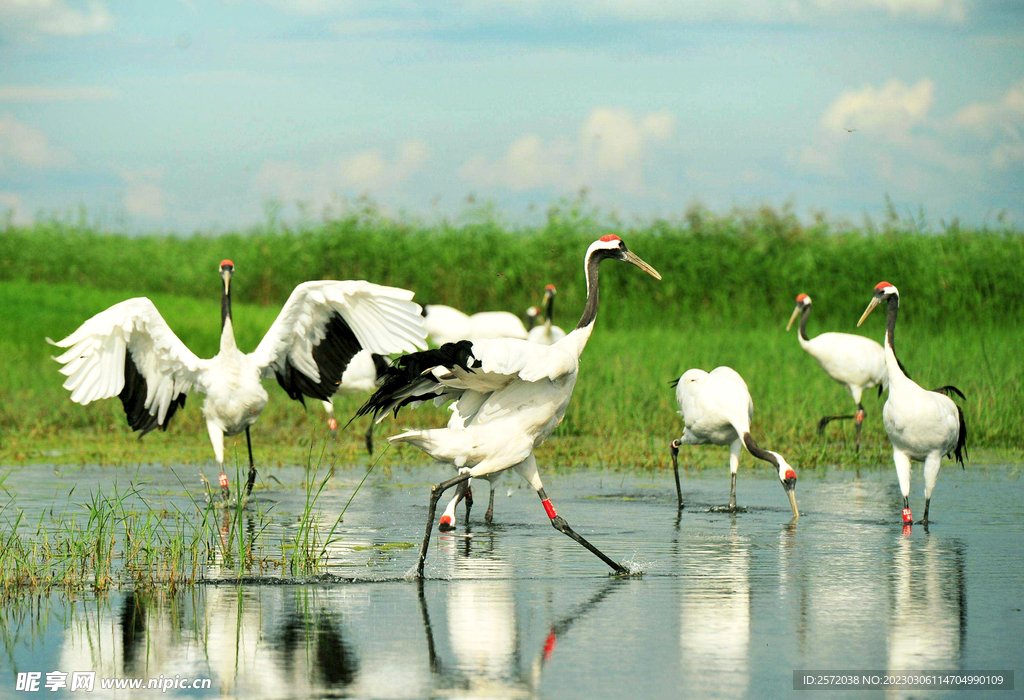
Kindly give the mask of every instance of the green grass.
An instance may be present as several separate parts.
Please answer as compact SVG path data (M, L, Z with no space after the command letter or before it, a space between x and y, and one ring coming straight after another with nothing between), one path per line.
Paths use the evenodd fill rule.
M651 327L632 330L605 328L601 318L585 353L574 399L556 436L541 448L540 460L555 467L583 464L654 468L666 464L666 443L682 431L672 388L667 384L688 368L729 365L745 376L755 402L755 431L761 441L784 454L797 465L836 461L850 453L834 445L826 448L813 431L822 414L849 412L853 404L844 389L831 381L799 347L794 332L783 331L789 308L757 325L718 327L710 319L680 328ZM7 361L0 366L0 462L115 463L213 463L201 411L201 395L192 395L166 433L155 432L138 441L126 426L120 402L114 399L83 406L70 402L45 337L62 337L90 315L123 298L122 292L27 282L0 282L0 303L7 311L0 329L0 350ZM1020 452L1020 417L1024 412L1024 364L1019 361L1018 348L1024 345L1024 327L979 323L969 333L939 332L905 323L899 328L903 359L916 378L927 386L954 383L963 388L972 446ZM311 444L327 435L322 409L312 400L307 411L268 381L271 399L254 431L254 448L260 464L305 464ZM219 322L219 302L158 294L152 298L183 341L203 356L216 353ZM242 348L253 348L277 309L240 303L233 312ZM866 457L887 463L888 444L879 420L883 400L870 393L864 401L869 415L864 434ZM441 409L423 408L403 413L397 424L389 419L377 429L382 436L402 425L441 425L447 417ZM364 461L361 424L341 434L335 447L341 460ZM718 464L725 456L714 449L690 450L697 464ZM364 396L338 397L338 416L352 416ZM423 461L419 452L391 449L384 462ZM244 440L228 440L229 458L244 459ZM830 426L830 440L852 435L852 425ZM883 320L871 318L865 330L880 335ZM812 335L825 324L812 323Z
M217 235L130 237L52 221L25 228L0 229L0 439L0 462L140 463L213 461L200 410L202 396L193 394L166 434L155 433L138 442L127 428L117 399L80 407L70 402L44 337L61 338L98 311L131 296L149 295L177 334L202 357L216 354L219 329L219 261L228 256L236 262L234 319L239 346L254 349L294 285L312 278L361 278L414 289L420 302L448 303L470 312L486 309L521 310L537 301L546 282L558 284L557 323L571 329L585 299L581 254L598 234L614 231L664 275L660 283L629 266L606 264L602 269L600 315L565 422L538 456L549 465L592 464L631 467L664 466L667 443L681 428L669 382L690 367L732 366L746 378L755 402L755 429L764 443L805 465L843 461L842 436L852 436L852 425L830 425L828 447L814 435L820 415L849 412L852 404L844 389L830 381L784 328L798 291L808 292L816 299L809 334L832 330L852 332L877 280L885 279L901 287L900 357L925 387L954 383L966 392L965 410L975 456L988 449L1020 459L1024 405L1024 366L1017 355L1024 339L1024 236L1012 230L962 229L955 223L933 232L919 219L890 218L857 231L822 221L805 227L789 212L763 210L718 216L693 208L681 219L628 226L575 201L552 207L543 226L515 229L473 210L455 222L424 223L383 219L370 207L340 220L291 228L273 221L249 231ZM258 462L304 464L312 443L327 433L322 411L314 400L305 411L269 382L271 399L253 433ZM889 448L879 421L882 400L866 397L865 457L887 464ZM360 426L352 426L332 448L339 460L364 461ZM446 412L429 408L403 414L400 425L442 425ZM337 398L338 418L353 414L364 396ZM859 332L881 339L883 318L875 314ZM415 450L392 450L384 461L422 461ZM696 464L720 462L718 450L694 450ZM244 443L229 439L229 456L244 454ZM386 435L397 427L388 421L377 432Z
M55 590L67 593L89 590L98 593L126 584L138 588L177 588L205 580L215 566L215 578L276 575L299 577L322 572L329 562L328 549L340 539L334 534L348 506L338 514L324 515L319 500L335 472L325 467L322 458L307 463L304 487L305 498L296 521L283 528L281 515L274 512L275 504L256 499L222 504L217 496L199 500L192 498L180 508L146 487L144 470L137 466L124 487L116 481L105 490L99 485L77 484L65 494L55 494L48 508L38 502L29 506L35 517L27 516L17 493L10 492L0 477L0 605L30 594ZM382 551L405 547L403 543L382 546ZM360 481L351 492L349 504L364 483Z
M544 226L517 229L469 212L463 221L426 224L385 219L370 211L294 230L273 222L250 231L217 235L129 237L53 222L26 228L0 229L0 279L66 283L80 287L115 290L119 296L172 294L215 301L221 283L216 270L222 258L232 258L237 267L232 287L239 300L277 308L298 283L312 279L366 279L413 289L422 303L446 303L469 312L492 309L522 310L538 302L545 284L559 285L558 310L561 325L572 325L582 307L585 291L581 260L587 245L602 233L613 232L664 275L661 284L631 270L607 270L602 279L603 328L682 327L692 323L763 326L791 310L795 294L806 291L816 299L815 318L826 328L851 328L870 298L873 285L885 278L900 288L905 304L903 320L907 325L947 331L954 325L972 326L979 321L1017 326L1024 318L1024 236L1015 231L947 227L940 233L931 232L918 221L889 220L857 231L824 223L804 227L790 212L762 211L715 216L696 208L678 221L657 221L631 227L600 215L578 202L552 208Z

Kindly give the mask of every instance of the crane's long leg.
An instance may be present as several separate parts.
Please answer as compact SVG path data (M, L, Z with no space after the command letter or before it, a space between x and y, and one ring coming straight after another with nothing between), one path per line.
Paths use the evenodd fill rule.
M678 457L680 442L679 440L673 440L670 444L670 452L672 464L674 472L678 503L678 509L682 510L684 506L678 469Z
M247 425L246 430L246 435L249 463L250 467L247 480L245 494L246 498L250 496L256 479L256 470L254 465L254 461L251 442L250 429Z
M909 504L909 500L911 473L911 462L909 457L898 449L894 448L893 456L903 500L903 507L901 515L902 521L905 525L912 523L912 516Z
M730 463L731 485L729 508L732 512L737 512L736 486L739 463L739 459L742 442L738 439L730 443Z
M858 403L858 410L854 417L856 429L856 434L855 451L859 454L860 447L862 426L866 416L866 412L862 405Z
M542 487L538 492L547 514L553 527L560 532L568 536L583 546L609 566L617 574L629 574L628 570L618 563L612 560L584 538L574 531L564 519L558 515Z
M927 525L929 521L929 513L931 496L936 483L941 461L941 455L938 453L932 453L926 458L924 466L925 490L926 503L923 520L918 521L922 524Z
M490 525L493 519L493 515L495 492L495 486L494 481L488 480L490 493L489 496L489 502L488 507L485 513L485 524Z
M515 466L516 471L535 489L539 496L552 525L555 529L579 543L613 569L616 574L628 575L629 571L621 565L608 557L588 541L573 530L563 518L559 516L545 492L537 470L535 458L532 452L527 459Z
M432 487L428 511L428 515L425 534L420 551L416 574L418 578L422 578L424 570L426 556L428 549L430 537L432 533L433 521L436 511L437 503L443 493L449 488L467 481L470 477L468 470L451 479L442 482Z
M221 490L222 499L226 501L230 499L230 492L228 478L223 467L224 455L223 443L224 437L223 430L217 425L211 421L207 421L207 426L209 435L215 454L216 460L220 469L218 480Z

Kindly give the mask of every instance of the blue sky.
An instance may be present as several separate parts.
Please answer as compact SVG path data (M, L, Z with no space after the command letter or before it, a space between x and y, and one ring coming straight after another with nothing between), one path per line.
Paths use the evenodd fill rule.
M531 221L548 203L586 187L593 202L626 217L679 216L695 200L717 209L793 202L802 217L816 211L855 221L882 213L885 194L906 212L923 206L930 220L995 221L1001 211L1024 226L1024 3L1015 0L599 0L590 3L530 0L453 0L443 3L347 0L231 1L0 0L0 207L29 222L37 213L85 207L98 220L138 230L223 230L261 221L267 201L281 202L286 216L339 210L367 194L388 210L429 218L458 214L469 196L493 203L511 221Z

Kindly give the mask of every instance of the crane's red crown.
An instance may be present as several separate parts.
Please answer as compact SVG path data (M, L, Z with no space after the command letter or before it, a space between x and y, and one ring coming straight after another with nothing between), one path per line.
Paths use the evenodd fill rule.
M888 282L882 281L877 284L874 288L877 291L881 291L886 288L895 286Z
M794 470L790 469L788 469L785 473L785 478L788 479L796 479L796 475Z
M807 299L808 295L805 293L801 293L796 296L796 303L800 303Z
M546 291L552 291L552 292L556 291L555 285L551 284L547 284L545 288Z
M233 262L229 259L225 259L221 261L220 266L222 268L229 266L234 267L234 266Z
M599 240L603 242L617 241L621 241L620 237L614 234L609 234L602 236Z

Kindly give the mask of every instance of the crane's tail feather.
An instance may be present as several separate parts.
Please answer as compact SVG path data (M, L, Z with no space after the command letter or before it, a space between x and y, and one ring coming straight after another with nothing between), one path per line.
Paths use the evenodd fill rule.
M957 463L965 470L965 460L969 459L967 444L967 429L963 411L961 407L957 406L959 422L959 426L957 443L954 449L954 456Z
M947 385L931 390L934 392L944 394L952 398L952 395L955 394L960 397L961 400L966 400L966 398L962 391L952 385Z
M673 380L668 383L671 387L675 388L678 384L681 378L681 377Z

